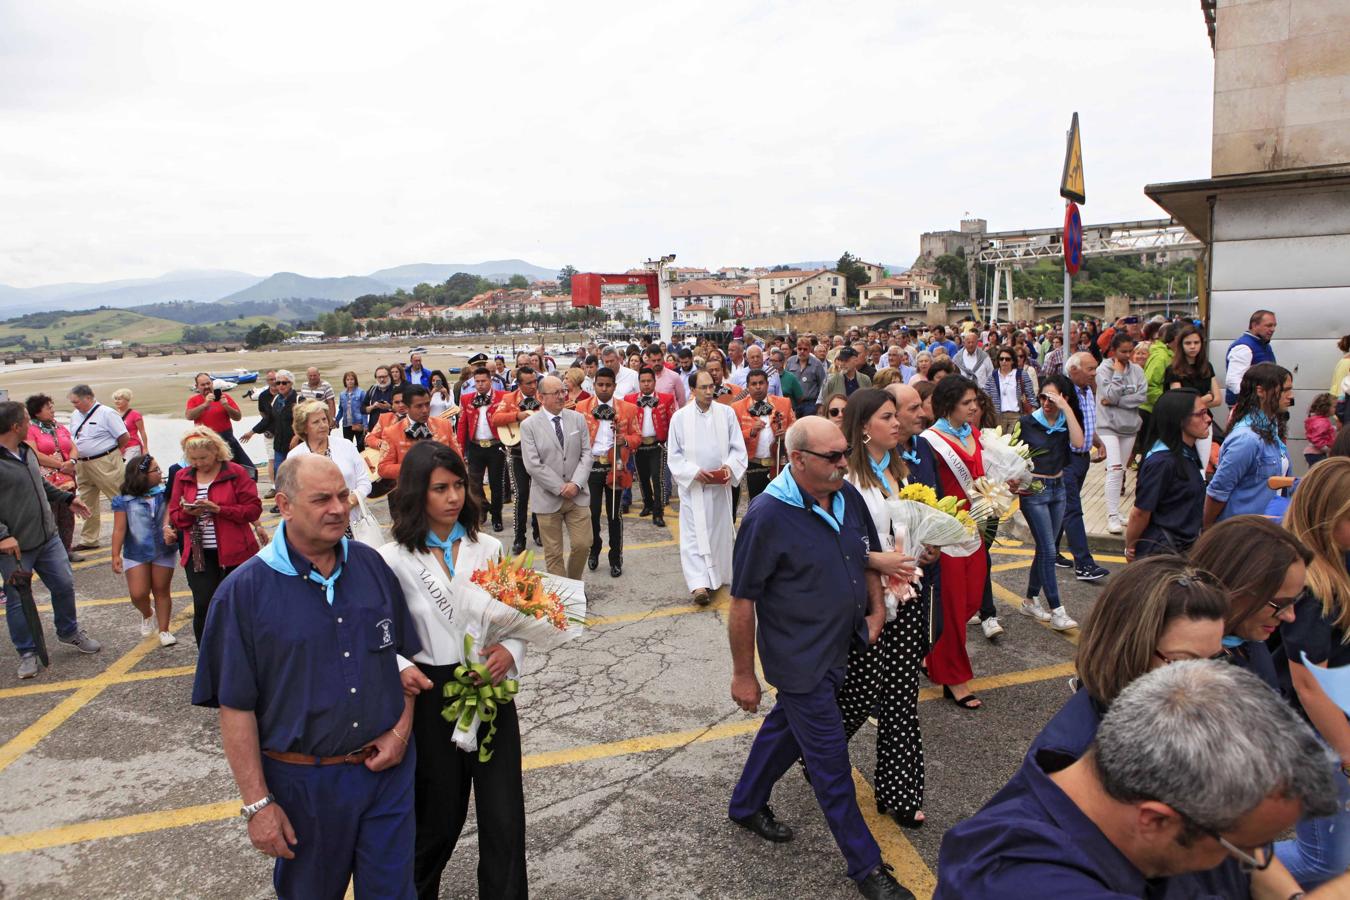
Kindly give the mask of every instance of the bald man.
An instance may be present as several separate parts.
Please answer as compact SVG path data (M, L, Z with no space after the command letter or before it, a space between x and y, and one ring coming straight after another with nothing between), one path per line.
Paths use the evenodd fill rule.
M396 577L375 549L343 537L348 521L348 490L339 468L326 457L307 455L283 461L276 474L277 503L283 519L269 545L234 571L215 593L199 650L192 703L219 709L223 749L239 789L250 840L259 851L277 859L273 883L280 897L341 897L354 874L357 896L414 896L412 860L415 828L412 762L404 763L412 719L412 698L403 693L397 658L410 658L421 648Z

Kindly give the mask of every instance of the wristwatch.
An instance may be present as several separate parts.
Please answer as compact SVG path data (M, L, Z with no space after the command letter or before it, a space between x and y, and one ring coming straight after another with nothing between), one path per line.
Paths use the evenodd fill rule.
M253 803L245 805L241 808L240 814L244 818L246 822L251 820L254 816L264 808L274 803L275 799L273 793L268 793L265 797Z

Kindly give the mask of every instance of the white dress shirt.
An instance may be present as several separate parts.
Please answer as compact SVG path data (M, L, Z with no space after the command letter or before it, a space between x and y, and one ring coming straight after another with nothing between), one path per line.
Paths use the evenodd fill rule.
M116 448L120 436L128 434L127 429L120 415L114 410L97 402L86 414L76 410L72 412L68 429L74 441L79 459L99 455Z
M592 446L592 456L598 459L606 459L614 445L614 434L613 421L598 420L596 433ZM598 403L591 413L593 413L602 407L612 409L614 407L609 403Z

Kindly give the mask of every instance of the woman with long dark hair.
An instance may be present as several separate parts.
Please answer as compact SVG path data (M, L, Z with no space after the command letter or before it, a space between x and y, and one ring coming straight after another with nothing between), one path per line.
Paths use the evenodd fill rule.
M1147 451L1138 473L1134 506L1130 513L1125 534L1125 555L1128 561L1156 554L1187 552L1199 535L1204 509L1205 490L1202 458L1198 455L1197 446L1202 437L1210 432L1212 418L1204 398L1187 388L1177 388L1164 393L1155 404L1153 416L1154 443Z
M1218 465L1207 489L1204 517L1205 527L1232 516L1247 514L1263 514L1275 493L1268 485L1269 477L1287 475L1291 468L1285 437L1288 407L1293 403L1293 381L1290 371L1273 363L1259 363L1248 368L1242 378L1238 399L1231 416L1232 423L1221 447Z
M1308 564L1313 560L1312 552L1295 536L1265 516L1243 515L1228 519L1206 530L1190 552L1191 563L1213 573L1222 582L1230 598L1230 609L1225 622L1224 646L1229 662L1251 670L1276 690L1280 689L1275 663L1266 642L1285 623L1295 622L1295 605L1305 588Z
M952 550L945 550L940 557L940 584L944 631L929 653L927 669L930 680L943 686L943 695L964 709L979 709L982 703L966 686L973 676L965 641L967 621L979 611L983 600L985 582L990 570L987 549L982 545L969 555L959 556ZM973 380L954 374L945 377L938 383L931 398L935 424L922 435L936 451L940 494L967 498L965 486L984 475L982 452L976 426L980 417L979 388Z
M1203 331L1193 324L1187 322L1178 329L1172 343L1172 358L1164 373L1165 392L1182 388L1192 390L1204 400L1205 408L1211 411L1221 403L1223 394L1212 364L1208 361L1207 346ZM1208 467L1212 445L1212 424L1204 436L1196 441L1195 448L1201 461L1202 471Z
M414 444L403 458L397 485L390 502L393 540L379 550L398 578L422 647L403 671L405 690L415 694L413 728L416 753L414 878L419 898L437 898L442 873L455 848L467 816L470 791L475 796L479 851L478 884L480 898L525 898L528 892L525 858L525 820L519 723L514 702L498 705L490 759L482 763L477 752L462 751L453 741L455 723L443 719L443 687L452 680L456 666L483 661L495 685L517 672L525 651L523 642L508 640L476 650L477 659L464 659L464 629L455 615L457 596L474 588L469 580L475 571L502 558L502 545L495 537L479 532L480 510L469 487L469 474L463 459L450 447L429 441ZM480 725L479 741L487 734L489 724Z
M850 650L847 676L838 697L846 734L850 739L878 706L875 788L878 812L889 813L902 827L921 828L924 781L923 751L918 712L919 669L928 648L928 605L923 596L912 596L906 585L887 588L888 620L876 642L869 647L855 644ZM896 549L894 529L887 503L908 482L909 471L898 445L909 436L903 434L894 397L883 389L861 388L848 398L842 427L850 449L848 480L860 491L874 522L883 552Z

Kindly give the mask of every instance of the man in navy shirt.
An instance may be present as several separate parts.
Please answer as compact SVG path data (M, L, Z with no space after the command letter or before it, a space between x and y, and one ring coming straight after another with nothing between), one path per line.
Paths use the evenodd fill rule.
M767 803L774 784L798 758L804 760L813 789L860 892L868 898L913 898L882 866L880 850L858 809L843 724L835 695L845 676L850 643L876 641L885 616L880 577L868 570L868 551L879 544L874 524L860 493L845 481L848 448L842 432L823 418L809 417L792 425L785 438L790 463L748 507L734 546L729 633L733 662L732 699L746 711L757 711L762 691L754 670L756 639L766 679L778 688L777 701L758 732L729 806L729 818L765 839L780 842L792 839L792 828L776 821Z
M941 844L935 900L1027 897L1086 898L1164 897L1170 877L1216 868L1232 857L1245 865L1261 888L1260 896L1297 896L1299 887L1282 867L1272 866L1273 841L1302 816L1323 816L1335 809L1334 758L1289 706L1250 673L1214 661L1178 661L1135 679L1116 699L1102 721L1094 744L1080 760L1047 749L1026 760L1017 774L979 813L949 829ZM1350 884L1349 874L1326 886L1328 896Z
M277 501L284 520L267 548L232 572L214 596L201 643L192 703L219 708L223 746L245 805L242 810L253 846L277 859L273 882L281 898L341 897L354 873L356 896L413 897L413 751L408 747L413 701L402 690L396 654L409 658L420 649L397 579L373 548L343 538L348 519L348 492L339 468L325 457L305 456L283 462L277 474Z

